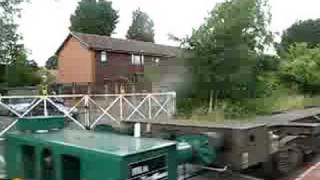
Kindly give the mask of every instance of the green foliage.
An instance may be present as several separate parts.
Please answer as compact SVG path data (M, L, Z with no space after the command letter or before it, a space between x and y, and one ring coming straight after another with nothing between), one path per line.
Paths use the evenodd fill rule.
M256 98L262 98L271 96L272 94L280 88L281 88L281 81L277 72L268 72L262 71L257 75L256 88Z
M71 25L70 30L73 31L92 34L105 35L110 36L116 27L119 17L118 12L112 8L112 2L104 0L98 0L100 1L92 0L81 0L75 12L71 17Z
M6 79L7 84L12 87L23 86L31 86L36 85L40 82L40 78L37 73L36 73L38 69L29 61L27 59L26 52L25 54L24 50L19 50L15 56L15 60L8 65L8 75Z
M290 27L286 30L284 32L282 36L282 40L280 46L281 50L287 51L292 44L303 42L307 43L309 47L314 47L318 44L320 43L320 19L311 20L299 21L295 23Z
M57 69L58 63L58 57L55 55L51 56L46 62L45 68L46 67L48 69Z
M198 120L210 120L248 118L252 116L294 109L299 109L320 104L315 94L319 93L320 85L320 48L317 35L319 20L309 21L296 23L284 33L281 46L287 49L280 52L280 56L264 55L264 48L272 44L272 35L267 28L270 22L267 1L257 0L227 0L217 6L199 29L195 30L190 38L185 39L183 44L191 55L189 59L191 71L193 75L192 80L191 98L182 100L177 104L183 114L190 118ZM208 114L208 97L212 89L214 93L214 110ZM244 8L248 11L240 11Z
M15 21L20 15L20 10L19 4L25 0L0 0L0 61L1 67L0 78L0 82L8 86L17 86L34 85L39 82L39 78L36 73L38 66L35 61L31 60L27 60L27 55L23 45L17 43L21 38L17 31L17 25Z
M279 69L280 62L280 58L276 56L272 55L265 55L265 54L258 57L258 61L257 65L258 71L267 72L271 72L278 71Z
M293 45L289 47L288 51L285 55L283 60L281 62L280 71L282 78L292 86L296 86L303 92L310 93L314 93L319 92L320 84L320 47L317 46L312 48L309 48L307 43L298 43Z
M17 25L15 22L15 20L19 14L20 10L21 9L17 6L24 0L0 0L0 63L4 63L5 64L10 63L13 59L13 57L17 41L21 38L20 37L17 33Z
M191 117L192 114L195 110L203 105L203 102L200 102L202 101L196 98L192 97L180 96L182 95L177 94L177 104L176 102L177 108L177 112L178 112L177 116L184 118L182 119L187 119Z
M154 42L154 24L151 18L144 12L139 9L137 9L137 10L133 12L132 22L131 26L130 26L126 36L129 39L148 42Z
M1 84L5 82L6 72L6 65L2 64L0 64L0 87L1 85Z
M47 85L54 85L52 84L56 83L56 77L52 74L51 74L50 70L49 70L46 68L40 68L39 70L39 74L41 78L42 76L41 82ZM45 82L42 81L44 81L43 77L45 77Z
M271 20L267 10L268 6L266 0L228 0L216 6L210 14L205 23L198 29L193 31L192 36L186 40L185 46L190 50L191 56L189 60L191 70L193 74L193 87L197 88L195 91L197 95L208 98L209 92L213 89L215 93L215 97L232 99L232 100L251 97L255 97L255 88L258 63L258 58L264 52L264 48L272 43L272 34L266 29Z

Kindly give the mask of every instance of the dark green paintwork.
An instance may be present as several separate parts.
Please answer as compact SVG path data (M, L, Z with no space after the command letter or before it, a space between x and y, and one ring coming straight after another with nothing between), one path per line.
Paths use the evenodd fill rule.
M181 143L177 143L177 159L179 164L188 163L192 161L193 157L193 150L192 145L188 144L190 143L184 142L179 142Z
M40 130L61 129L64 128L65 118L64 116L51 116L47 117L43 116L39 116L37 117L30 117L20 118L16 126L18 130L29 130L33 131Z
M189 134L188 135L184 135L178 136L176 140L179 142L184 142L190 144L192 147L192 152L193 150L192 156L193 154L192 161L193 163L198 164L209 165L213 163L216 159L216 152L215 147L214 147L209 144L209 138L207 135L197 134L192 134L194 135ZM183 154L187 159L189 153L187 152Z
M157 139L139 138L109 133L102 133L82 131L72 130L59 130L61 131L44 134L28 134L20 132L12 132L7 135L6 153L7 169L9 178L20 177L24 178L22 158L22 148L25 145L35 147L35 157L34 161L35 171L35 177L29 180L46 180L40 172L43 165L40 158L45 149L49 149L52 154L53 158L55 173L49 180L79 180L79 179L62 178L63 167L62 156L66 155L78 158L80 161L80 180L122 180L128 179L129 172L128 168L128 164L145 159L161 155L166 155L168 164L169 180L176 180L177 175L176 170L177 163L176 156L176 143Z

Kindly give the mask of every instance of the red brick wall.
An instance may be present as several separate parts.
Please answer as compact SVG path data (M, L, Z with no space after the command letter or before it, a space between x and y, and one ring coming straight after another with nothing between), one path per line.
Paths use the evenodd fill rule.
M75 38L71 37L67 41L62 49L58 55L58 83L80 83L95 82L95 52L90 50L84 46Z

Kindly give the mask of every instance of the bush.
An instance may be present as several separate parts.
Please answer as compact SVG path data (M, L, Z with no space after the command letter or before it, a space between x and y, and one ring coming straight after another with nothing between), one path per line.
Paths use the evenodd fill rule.
M184 119L189 119L191 117L192 113L195 108L199 107L199 100L195 99L195 98L177 97L177 116Z
M282 78L284 82L288 83L290 85L297 86L302 93L319 93L320 85L320 47L309 48L307 43L298 43L291 46L288 51L284 58L281 62L280 69L280 73Z

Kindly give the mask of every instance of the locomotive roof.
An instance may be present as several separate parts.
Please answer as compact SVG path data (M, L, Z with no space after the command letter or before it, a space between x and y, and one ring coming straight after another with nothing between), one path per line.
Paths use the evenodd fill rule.
M133 154L136 154L157 149L171 146L176 144L173 142L159 139L143 138L137 138L130 136L122 135L111 133L104 133L92 132L81 130L72 130L64 129L56 132L52 132L44 134L39 134L33 133L28 134L18 131L12 132L8 134L9 139L12 138L17 139L15 140L26 142L31 145L35 143L43 144L47 144L74 148L100 152L114 155L119 156L125 156Z

